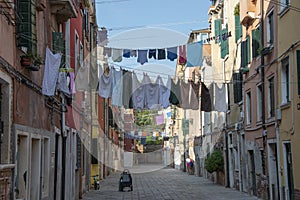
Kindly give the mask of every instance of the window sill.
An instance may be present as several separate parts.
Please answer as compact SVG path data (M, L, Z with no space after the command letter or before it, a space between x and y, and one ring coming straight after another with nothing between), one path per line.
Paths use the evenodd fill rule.
M260 120L256 122L256 126L258 126L262 125L262 121Z
M281 109L287 109L291 106L291 102L290 101L288 102L282 103L280 106Z
M279 15L280 18L284 16L290 9L290 6L288 5L284 8L282 8L284 9L280 11L278 15Z

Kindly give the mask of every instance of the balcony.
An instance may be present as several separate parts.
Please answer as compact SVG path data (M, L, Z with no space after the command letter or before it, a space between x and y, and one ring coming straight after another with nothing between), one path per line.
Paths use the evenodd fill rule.
M74 0L50 0L51 9L51 13L55 15L58 23L63 23L67 21L68 19L77 17L77 6Z

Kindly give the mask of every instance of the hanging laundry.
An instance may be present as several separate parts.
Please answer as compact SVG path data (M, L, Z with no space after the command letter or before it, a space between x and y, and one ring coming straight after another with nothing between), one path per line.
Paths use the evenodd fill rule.
M158 49L158 60L166 59L166 54L165 49Z
M104 47L103 54L104 56L111 57L112 53L112 49L108 47Z
M164 116L163 115L159 115L157 116L156 117L156 125L160 125L164 124Z
M135 50L130 50L130 56L132 57L136 57L137 55L137 51Z
M212 110L211 98L209 89L206 86L202 81L201 84L201 111L207 112L211 112Z
M121 62L122 60L122 49L113 49L112 52L112 60L115 62Z
M186 82L183 80L182 79L180 86L180 90L182 103L181 104L181 108L186 109L190 109L190 103L189 99L190 95L190 89L191 87L190 82Z
M57 89L63 93L67 95L70 95L70 91L68 87L67 78L67 73L65 72L59 72L58 80Z
M123 86L123 82L122 78L123 74L122 70L117 70L114 68L112 68L113 77L112 94L112 105L117 106L121 106L123 105L122 98Z
M166 109L168 106L169 108L170 103L169 98L170 98L171 82L171 78L169 75L168 78L166 85L165 86L162 79L159 75L159 103L162 107Z
M123 57L126 58L130 58L130 50L128 49L123 49Z
M181 45L183 46L179 46L179 64L182 65L186 64L187 59L186 58L186 45Z
M152 83L152 82L148 75L146 75L144 76L145 82L145 108L148 109L155 109L159 107L159 88L158 77L155 82L156 83Z
M70 94L72 95L76 93L75 88L75 73L73 72L68 73L70 74L70 87L69 85L70 89Z
M123 70L123 101L123 105L125 109L133 108L132 101L132 97L131 99L132 93L132 72L125 70Z
M112 95L112 83L113 79L111 70L109 70L109 67L107 67L100 77L99 80L99 88L98 92L99 96L103 97L104 98L110 98Z
M171 118L172 114L171 110L170 112L167 112L167 118Z
M157 53L156 49L149 49L148 56L149 60L150 59L153 57L155 60L156 58L156 51Z
M147 56L148 50L138 50L138 55L137 62L138 62L142 65L147 62L148 62L148 60Z
M177 81L173 79L171 79L171 88L169 100L172 105L180 106L181 102L180 84L180 82L178 79Z
M61 54L57 53L58 54L53 54L49 48L46 48L46 54L45 65L43 81L42 86L42 94L45 95L50 96L54 96L55 89L57 80L58 79L59 69L61 62Z
M195 83L194 81L191 81L191 85L190 100L190 108L193 110L198 110L199 108L199 94L200 84L199 82Z
M176 47L169 47L171 48L167 48L167 59L171 60L169 61L175 61L173 60L177 59L177 54L178 48Z
M77 91L89 91L89 66L87 62L88 61L84 61L78 70L75 80L76 88Z
M140 110L144 109L145 103L145 93L144 89L145 85L143 81L141 82L138 79L136 73L133 72L132 77L132 97L133 109L138 110Z
M226 97L226 93L225 84L221 84L223 85L220 87L215 82L214 87L215 85L215 89L214 106L214 110L220 112L227 112Z
M203 43L204 42L200 41L198 42L187 44L187 67L197 67L202 66L202 59Z

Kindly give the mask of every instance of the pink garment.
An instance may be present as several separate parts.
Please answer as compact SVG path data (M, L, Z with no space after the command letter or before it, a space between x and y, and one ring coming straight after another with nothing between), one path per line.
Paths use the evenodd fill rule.
M70 91L71 95L76 93L75 88L75 73L74 72L70 72Z
M156 124L159 125L164 124L164 116L162 115L158 115L160 116L156 116Z
M187 59L186 58L186 45L181 45L183 46L179 46L179 64L183 65L186 64Z

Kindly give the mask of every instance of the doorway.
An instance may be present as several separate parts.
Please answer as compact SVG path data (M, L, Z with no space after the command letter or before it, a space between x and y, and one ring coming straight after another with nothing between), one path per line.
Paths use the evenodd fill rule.
M257 196L256 181L255 165L254 151L253 150L249 150L248 153L249 153L250 169L250 173L251 181L250 185L252 186L251 189L252 189L251 191L253 195Z
M286 142L285 144L284 142L284 167L286 179L286 199L293 200L295 199L294 195L294 191L293 174L292 157L291 144L290 142Z

